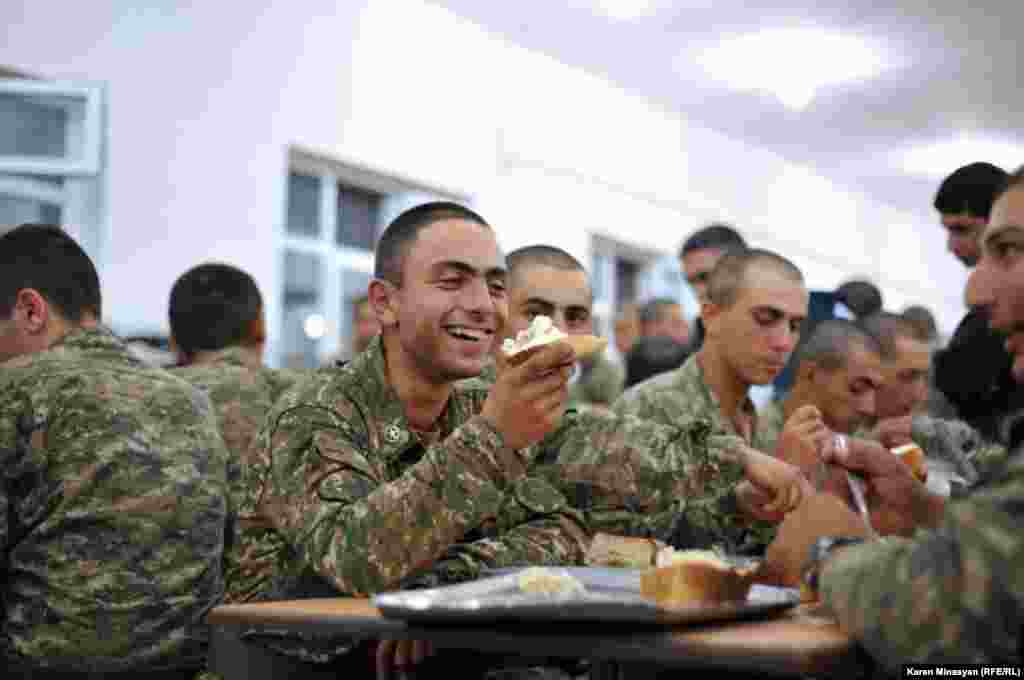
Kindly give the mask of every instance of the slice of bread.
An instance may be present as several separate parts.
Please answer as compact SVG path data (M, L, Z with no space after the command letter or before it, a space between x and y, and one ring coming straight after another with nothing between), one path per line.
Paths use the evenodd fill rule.
M607 338L590 335L569 335L564 337L554 337L540 344L534 344L524 349L515 348L510 352L504 349L510 365L516 365L525 360L541 347L556 342L564 342L569 344L573 349L577 359L587 358L603 350L607 345Z
M912 473L917 479L923 483L927 481L928 471L927 464L923 450L917 444L911 443L892 449L892 452L900 457L910 468Z
M731 565L710 551L689 550L673 553L670 558L670 564L652 569L641 574L641 592L643 596L654 599L660 604L670 606L681 606L704 603L742 602L746 600L754 578L756 567L738 568Z
M653 539L620 536L604 533L597 533L591 541L590 546L585 557L585 563L589 566L631 568L648 568L655 565L655 556L659 550L665 548L665 544Z

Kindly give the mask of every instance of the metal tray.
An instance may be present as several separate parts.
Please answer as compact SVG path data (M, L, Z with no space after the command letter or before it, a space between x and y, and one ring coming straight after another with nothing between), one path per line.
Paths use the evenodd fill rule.
M384 616L416 623L502 622L602 622L671 625L740 619L780 612L799 604L798 590L754 584L745 602L719 603L696 603L690 606L666 607L640 595L640 570L580 567L552 568L569 573L584 584L586 593L560 595L520 593L518 586L518 569L496 570L493 576L467 583L431 589L392 592L376 595L374 602Z

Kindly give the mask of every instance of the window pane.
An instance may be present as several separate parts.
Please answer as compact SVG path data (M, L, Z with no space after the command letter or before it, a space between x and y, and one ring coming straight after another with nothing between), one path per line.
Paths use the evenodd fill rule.
M371 250L375 247L381 207L381 196L371 192L343 185L338 185L337 225L336 244L367 250Z
M83 104L70 98L49 96L31 96L9 92L0 92L0 156L22 156L46 158L63 158L67 153L66 144L69 107Z
M621 307L625 303L637 301L637 283L639 268L638 264L616 256L615 261L617 290L615 292L615 303L617 307Z
M13 226L28 222L52 224L61 224L62 210L59 204L36 200L6 193L0 193L0 229L4 226Z
M287 231L291 234L310 237L318 237L320 232L320 203L321 199L320 178L313 176L291 173L288 179L287 212Z
M285 255L284 312L283 345L283 362L286 367L316 367L319 362L318 348L320 339L328 331L320 306L323 275L320 259L317 255L287 251Z

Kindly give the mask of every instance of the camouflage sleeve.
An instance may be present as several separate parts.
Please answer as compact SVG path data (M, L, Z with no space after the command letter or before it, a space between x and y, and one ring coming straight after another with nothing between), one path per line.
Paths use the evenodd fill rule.
M1006 458L1007 453L1005 447L999 444L985 440L978 432L962 421L946 420L925 415L917 415L912 420L912 438L922 449L928 458L946 462L963 478L969 488L973 486L980 480L990 475Z
M367 429L353 412L348 419L332 410L300 405L268 419L268 433L263 435L251 473L262 490L259 511L309 565L342 593L365 595L392 588L408 575L429 567L471 529L497 517L504 489L526 474L526 457L506 447L498 433L480 416L472 417L443 441L430 447L421 459L392 481L370 460Z
M744 475L742 463L734 451L739 439L714 434L709 423L699 420L671 427L631 417L588 412L577 414L543 445L555 453L541 453L548 479L562 490L574 506L585 513L590 530L629 535L668 537L686 547L721 545L725 547L736 545L747 532L747 521L739 515L734 488Z
M453 546L438 563L425 575L421 575L408 585L432 586L478 578L485 568L496 568L529 565L556 565L561 566L582 565L589 542L582 515L569 506L563 494L540 476L525 477L507 487L497 519L485 526L483 532L487 536Z
M1024 517L1024 461L1018 456L999 482L974 492L968 499L949 505L941 527L934 531L921 533L913 540L887 538L876 543L848 548L826 563L821 579L823 597L845 629L858 639L877 660L895 673L906 662L976 662L1019 659L1022 632L1018 614L1024 595L1024 537L1019 528Z

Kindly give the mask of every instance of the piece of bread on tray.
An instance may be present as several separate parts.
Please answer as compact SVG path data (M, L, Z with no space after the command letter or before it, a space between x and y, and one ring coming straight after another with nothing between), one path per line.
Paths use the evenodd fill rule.
M666 606L685 606L701 603L745 602L754 579L757 566L737 567L727 562L712 551L698 550L685 550L659 554L658 561L662 565L641 574L641 594Z

